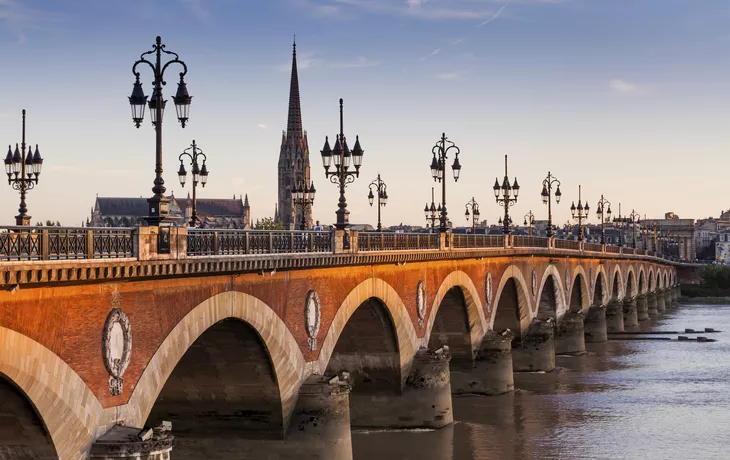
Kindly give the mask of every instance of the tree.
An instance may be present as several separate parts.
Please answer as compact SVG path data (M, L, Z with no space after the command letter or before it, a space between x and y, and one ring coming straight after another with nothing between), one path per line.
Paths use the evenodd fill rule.
M261 219L257 219L253 229L260 230L282 230L285 228L281 222L275 222L273 218L267 217Z
M60 227L61 226L60 221L56 221L54 224L54 222L50 220L46 220L45 225L44 223L40 221L36 223L36 226L45 226L49 227L52 226L56 226Z

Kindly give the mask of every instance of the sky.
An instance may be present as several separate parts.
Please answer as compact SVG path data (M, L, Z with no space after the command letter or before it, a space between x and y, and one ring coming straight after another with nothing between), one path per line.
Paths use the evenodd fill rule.
M312 177L318 190L313 218L333 224L337 207L338 188L325 179L319 153L326 135L334 136L338 129L338 98L345 100L344 128L349 141L358 134L365 153L360 176L347 190L351 223L376 223L376 210L367 204L368 184L380 173L388 188L389 202L383 210L383 224L425 224L422 208L431 196L430 151L443 132L461 148L462 178L447 183L447 203L454 225L465 225L464 206L473 196L480 205L481 216L491 224L502 214L491 191L495 177L504 177L504 155L508 155L510 179L516 175L522 188L512 218L521 223L528 210L543 220L548 212L540 199L542 181L549 170L562 182L563 202L553 208L555 224L565 223L581 183L583 200L593 206L602 193L617 208L656 218L671 210L684 218L714 217L730 206L726 197L730 138L730 2L724 0L371 0L0 0L0 52L5 67L0 74L0 145L21 142L21 109L27 109L27 142L38 145L45 160L39 183L26 200L33 222L49 219L74 227L87 219L96 196L150 196L154 172L154 131L147 115L141 129L133 126L128 100L134 80L130 66L153 45L156 35L188 65L187 86L193 97L189 125L184 129L176 122L171 100L163 126L164 179L177 197L191 191L177 182L178 154L195 139L208 157L209 180L198 196L225 198L248 193L254 219L273 216L281 132L286 126L292 38L296 33L303 121L309 139ZM0 192L0 224L13 225L19 200L17 192L8 186ZM170 68L165 96L173 97L178 70ZM150 95L152 73L144 69L141 82Z

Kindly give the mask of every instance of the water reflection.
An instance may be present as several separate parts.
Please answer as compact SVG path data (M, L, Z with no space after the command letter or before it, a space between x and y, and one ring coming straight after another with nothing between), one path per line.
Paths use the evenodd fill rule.
M454 398L455 425L438 431L353 433L353 446L356 459L480 460L575 459L715 459L730 458L727 450L730 439L730 365L730 306L709 305L678 308L642 324L642 329L680 330L712 327L726 332L712 335L718 342L710 343L651 341L614 341L587 345L588 353L582 356L558 357L556 371L546 374L520 374L515 377L515 393L495 397L463 396Z

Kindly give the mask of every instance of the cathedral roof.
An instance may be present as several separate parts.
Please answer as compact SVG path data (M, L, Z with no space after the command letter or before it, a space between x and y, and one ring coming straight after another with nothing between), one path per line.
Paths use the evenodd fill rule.
M296 56L296 42L294 42L293 47L292 67L289 97L289 104L287 128L287 139L299 139L303 136L303 131L301 115L301 108L298 75Z
M109 197L97 197L99 212L103 215L141 216L147 216L149 213L149 206L147 198Z
M241 199L204 199L198 198L196 204L196 210L199 215L204 216L238 216L240 217L244 215L244 205ZM178 205L181 209L191 206L192 200L176 198Z

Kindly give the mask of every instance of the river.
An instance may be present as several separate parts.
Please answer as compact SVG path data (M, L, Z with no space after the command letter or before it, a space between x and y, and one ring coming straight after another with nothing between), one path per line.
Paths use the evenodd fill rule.
M556 370L548 374L532 373L515 375L515 393L498 396L457 396L453 402L455 424L437 431L353 431L354 460L505 460L642 459L647 460L730 459L730 305L683 305L647 322L642 328L657 330L674 330L714 328L724 332L704 335L718 341L713 343L666 341L611 341L599 344L587 344L588 353L581 356L558 356Z

